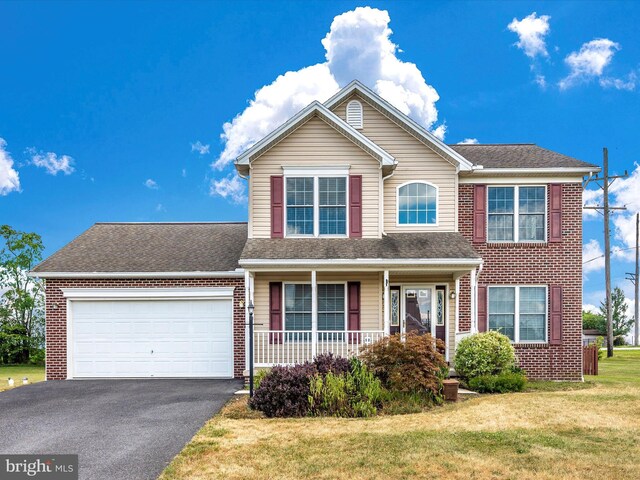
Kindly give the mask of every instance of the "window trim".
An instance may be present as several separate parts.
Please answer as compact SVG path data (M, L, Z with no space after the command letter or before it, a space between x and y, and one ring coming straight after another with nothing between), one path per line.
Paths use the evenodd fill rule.
M342 169L328 169L324 170L320 169L307 171L297 168L283 174L284 190L284 210L283 215L284 219L284 238L348 238L350 230L349 211L349 178L348 169L343 173ZM313 234L288 234L287 213L288 208L287 197L287 179L291 178L313 178L313 186L314 190L313 197ZM319 178L345 178L345 234L320 234L320 216L319 193Z
M486 196L485 200L486 208L486 225L485 229L486 243L498 244L502 243L506 244L525 243L544 244L548 243L548 210L549 206L548 189L548 184L488 184L486 190ZM540 187L544 188L545 195L544 210L544 218L543 222L544 228L544 240L519 240L519 193L520 187L528 188L529 187ZM513 236L513 240L489 240L489 215L492 215L489 211L489 190L492 188L514 188Z
M335 281L327 280L325 281L317 281L316 285L324 284L337 285L344 285L344 331L348 333L348 281ZM282 282L283 286L282 291L282 298L281 302L282 308L282 330L286 333L286 312L286 285L312 285L312 282L308 281L289 281L285 282ZM309 331L313 331L313 306L312 304L311 319L312 325ZM317 330L317 332L327 332L332 330ZM316 307L316 316L318 316L319 311ZM312 288L312 302L313 304L313 286ZM318 317L316 319L316 327L317 325ZM317 295L317 288L316 290L316 297ZM298 330L299 333L302 330Z
M408 228L438 227L440 218L439 211L439 187L434 183L422 180L412 180L396 186L396 203L395 207L396 213L396 227L401 228ZM403 224L399 222L399 190L404 187L411 184L424 184L433 187L436 193L436 219L435 223L413 223Z
M514 288L515 290L514 338L511 342L513 344L548 344L549 328L549 290L548 285L538 284L493 284L487 286L487 331L497 331L489 329L490 323L490 290L493 288ZM545 288L545 317L544 340L520 340L520 288Z

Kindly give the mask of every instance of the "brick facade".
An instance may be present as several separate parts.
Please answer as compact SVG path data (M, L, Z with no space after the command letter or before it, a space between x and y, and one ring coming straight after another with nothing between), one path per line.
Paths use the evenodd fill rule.
M245 363L245 311L243 305L245 297L244 278L202 278L200 279L47 279L45 291L46 295L46 340L47 344L46 375L47 380L55 380L66 379L67 373L67 319L66 302L61 289L66 288L129 288L230 287L235 287L233 302L234 369L234 376L242 379Z
M560 345L521 344L515 345L520 364L530 378L561 380L582 380L582 187L580 183L565 183L562 187L562 241L558 243L519 243L515 244L477 243L473 245L485 262L477 281L483 285L502 284L524 285L528 284L561 285L563 296L562 341ZM459 188L459 231L471 242L473 233L473 184L461 184ZM470 278L468 274L460 280L459 305L459 331L469 332L471 327L470 302Z

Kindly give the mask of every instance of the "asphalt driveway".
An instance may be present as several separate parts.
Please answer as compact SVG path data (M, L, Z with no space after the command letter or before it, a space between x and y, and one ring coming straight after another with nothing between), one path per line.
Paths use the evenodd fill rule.
M0 393L0 454L79 454L79 479L94 480L124 480L155 479L202 425L222 407L242 385L242 381L230 380L96 380L43 382Z

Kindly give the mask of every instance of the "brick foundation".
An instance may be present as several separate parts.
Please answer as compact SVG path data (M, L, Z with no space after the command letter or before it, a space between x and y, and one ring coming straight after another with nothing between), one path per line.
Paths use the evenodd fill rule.
M46 341L47 345L46 372L46 380L54 380L67 379L67 317L66 302L61 289L68 288L137 288L222 287L235 287L233 302L234 369L234 376L242 379L245 362L245 312L241 302L245 302L244 278L203 278L201 279L47 279L45 291L46 295Z
M582 380L582 186L578 183L565 183L562 188L562 241L558 243L520 243L514 244L478 243L472 244L484 261L483 269L477 283L486 285L499 284L525 285L530 284L561 285L563 290L562 345L515 344L520 365L531 379ZM459 188L459 231L471 242L473 232L473 184L461 184ZM468 274L460 280L459 305L459 331L468 332L471 327L470 304L470 278Z

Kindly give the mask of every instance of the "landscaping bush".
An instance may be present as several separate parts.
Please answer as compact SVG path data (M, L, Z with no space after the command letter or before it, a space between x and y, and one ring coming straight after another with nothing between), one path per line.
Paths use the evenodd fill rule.
M263 379L269 374L270 370L271 369L260 369L255 373L254 378L254 390L258 389Z
M470 389L479 393L496 393L519 392L524 390L527 380L525 375L520 372L505 372L495 375L483 375L472 378L468 380L468 385Z
M329 415L345 417L367 417L375 415L380 405L383 390L380 380L360 361L354 358L347 362L348 368L346 372L336 373L330 370L324 375L319 372L314 375L310 382L310 393L309 398L310 412L315 415Z
M325 375L330 372L336 375L344 374L350 371L350 363L348 359L343 357L335 356L331 353L318 355L314 358L313 362L316 367L318 374Z
M445 348L442 341L435 339L430 335L419 335L415 333L408 333L403 339L399 334L385 337L367 347L361 357L363 361L375 374L381 381L384 387L391 391L398 392L426 392L435 400L441 397L442 381L448 371L448 366L443 356L438 350Z
M497 332L488 332L472 335L460 341L456 349L455 362L455 369L457 374L462 378L466 380L476 377L486 375L495 375L512 370L516 363L515 351L508 337Z
M311 363L306 363L289 367L275 366L265 375L249 404L251 408L261 411L268 417L289 417L304 416L308 414L309 408L310 380L317 372L316 366Z

